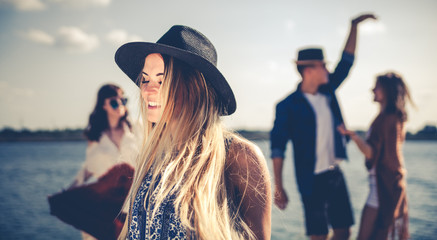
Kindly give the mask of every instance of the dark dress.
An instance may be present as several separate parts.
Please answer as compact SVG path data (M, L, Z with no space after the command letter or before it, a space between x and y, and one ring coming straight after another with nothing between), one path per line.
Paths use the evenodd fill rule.
M379 203L375 234L373 239L387 239L390 230L392 239L408 239L408 213L405 174L402 152L402 147L405 137L403 129L404 125L395 114L380 113L372 124L369 137L367 141L372 148L372 159L366 159L366 165L368 169L375 167L376 172L378 199Z

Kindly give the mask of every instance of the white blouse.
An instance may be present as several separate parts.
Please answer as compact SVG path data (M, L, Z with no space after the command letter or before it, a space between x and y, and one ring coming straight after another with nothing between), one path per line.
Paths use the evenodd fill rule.
M135 161L139 151L139 145L140 141L137 136L138 134L134 134L138 129L132 128L132 132L126 124L124 126L124 133L120 143L120 150L116 145L104 131L99 141L91 143L86 150L86 158L81 169L75 177L76 186L82 185L96 180L103 175L115 165L122 163L130 164L134 169L136 164ZM85 181L86 174L87 172L91 174L91 178Z

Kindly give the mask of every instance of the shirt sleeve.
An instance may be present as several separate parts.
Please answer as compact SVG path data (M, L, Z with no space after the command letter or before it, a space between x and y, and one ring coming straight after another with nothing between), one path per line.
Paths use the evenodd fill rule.
M337 65L334 72L329 75L329 84L332 90L334 90L338 88L348 75L351 68L354 62L354 55L351 54L346 52L343 52L341 59Z
M93 142L92 143L88 145L86 149L85 160L82 164L81 168L75 177L76 185L77 186L84 184L90 176L88 175L92 172L90 169L92 164L89 164L93 161L90 161L90 156L91 154L90 153L95 146L93 146L97 143Z
M119 162L123 162L128 164L135 168L137 163L136 161L142 144L144 132L143 127L139 122L132 122L131 125L132 125L132 129L130 130L126 127L125 132L126 136L124 136L125 140L123 145L121 148L120 155L118 161Z
M79 186L83 184L86 180L86 174L87 168L86 170L86 165L87 164L83 163L80 170L78 172L75 178L74 177L75 185L75 186Z
M271 158L279 157L284 158L284 153L286 149L286 145L289 138L287 128L291 123L289 122L288 113L283 103L279 103L276 107L276 115L273 128L270 133L271 147Z

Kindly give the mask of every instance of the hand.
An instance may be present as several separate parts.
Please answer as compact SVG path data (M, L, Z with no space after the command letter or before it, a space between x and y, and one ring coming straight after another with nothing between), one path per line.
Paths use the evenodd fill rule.
M274 201L275 204L279 209L284 210L287 206L288 202L288 198L286 193L284 189L282 188L277 187L275 188Z
M340 134L350 136L352 137L353 136L356 134L354 131L347 130L344 125L345 124L342 124L338 126L337 129L340 133Z
M377 18L372 14L364 14L362 15L361 15L357 17L352 20L352 25L357 25L363 21L365 21L367 19L372 19L377 20Z

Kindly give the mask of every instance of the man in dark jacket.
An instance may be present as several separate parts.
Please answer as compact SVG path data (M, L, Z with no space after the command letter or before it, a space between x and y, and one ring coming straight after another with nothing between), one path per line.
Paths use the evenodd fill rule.
M335 91L347 76L353 63L356 43L357 29L359 23L369 18L376 19L374 15L366 14L352 20L350 32L341 59L334 72L330 74L326 69L322 49L310 48L300 50L296 61L298 72L302 75L302 80L296 91L277 104L276 109L276 116L271 134L271 156L273 160L275 181L275 204L281 209L285 209L288 202L288 198L283 187L282 178L282 171L285 147L288 140L292 140L293 147L296 179L304 208L306 229L306 233L313 239L326 239L328 234L328 225L332 227L334 232L333 239L348 239L350 234L350 226L354 224L352 210L344 177L339 167L339 162L346 158L345 140L336 129L338 125L343 124L343 120L338 102L336 98Z

